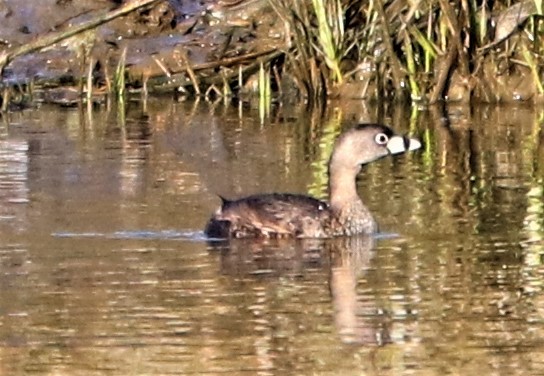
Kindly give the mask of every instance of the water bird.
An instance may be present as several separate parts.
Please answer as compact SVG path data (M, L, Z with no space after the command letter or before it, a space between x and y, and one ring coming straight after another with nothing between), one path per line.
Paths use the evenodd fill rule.
M205 234L211 238L240 238L253 237L276 238L292 237L297 238L327 238L360 234L372 234L378 231L377 223L357 193L356 178L362 166L388 155L393 155L415 150L421 147L421 143L416 139L397 134L390 128L383 124L360 124L344 132L337 138L328 164L329 182L329 202L323 201L303 194L279 193L257 194L235 200L229 200L221 197L222 205L211 217L205 228Z

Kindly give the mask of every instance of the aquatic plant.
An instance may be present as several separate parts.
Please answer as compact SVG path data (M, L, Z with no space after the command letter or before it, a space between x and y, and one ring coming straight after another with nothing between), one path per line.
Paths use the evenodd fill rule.
M86 80L86 101L96 100L102 92L122 96L128 92L147 93L168 91L198 97L229 97L239 95L252 77L260 77L258 89L250 94L257 96L264 115L272 100L280 97L305 99L308 104L325 103L328 98L338 96L383 101L409 101L428 104L444 101L477 101L494 102L516 100L542 101L544 97L543 67L544 57L542 0L463 1L433 0L408 2L389 0L316 0L308 1L286 0L235 2L222 8L238 8L231 15L250 7L266 8L269 15L274 12L280 17L270 16L262 26L257 18L252 22L228 19L224 10L219 26L211 23L207 31L199 13L182 32L174 27L169 32L191 34L197 24L201 28L188 39L195 41L185 46L180 42L169 57L167 51L134 60L135 50L131 48L126 66L127 54L122 43L107 46L108 56L91 56L86 70L73 69L74 78L43 81L39 76L36 80L37 89L56 87L80 81L81 91ZM137 10L148 9L158 2L153 0L140 0L96 16L89 21L62 31L48 33L25 45L9 47L0 52L0 73L15 57L68 43L95 45L94 35L97 27L105 22ZM28 85L31 80L23 79L19 82L0 82L3 110L18 96L11 88ZM191 45L200 44L206 46L206 55L192 53ZM274 33L271 44L263 43L258 39ZM142 67L133 61L151 61L151 65Z
M117 66L113 79L113 90L117 98L121 99L124 98L125 93L126 89L126 81L125 83L126 75L126 47L121 54Z
M340 56L344 35L343 12L340 0L326 1L328 0L312 0L313 8L317 18L317 40L320 44L314 47L323 57L325 62L333 74L334 81L338 83L342 83L343 77L340 67Z
M304 89L302 93L309 96L326 89L327 94L347 93L338 89L342 83L360 83L364 97L397 99L433 103L441 100L470 101L473 97L490 100L504 99L512 88L509 84L512 79L532 75L534 85L524 88L523 96L538 98L542 93L542 74L540 66L544 56L540 39L542 24L537 17L542 15L542 2L538 0L483 2L472 1L456 3L445 0L433 0L425 2L403 2L380 0L367 1L355 0L314 0L310 3L285 0L273 0L274 8L289 27L292 43L287 50L291 72Z
M262 124L266 118L270 115L271 99L271 89L270 68L266 69L261 61L259 72L258 82L259 102L259 110L260 120Z

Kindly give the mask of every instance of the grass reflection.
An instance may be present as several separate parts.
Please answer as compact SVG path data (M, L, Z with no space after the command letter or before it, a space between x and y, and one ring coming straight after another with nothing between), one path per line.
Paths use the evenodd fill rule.
M318 151L314 160L311 164L312 172L312 180L308 186L308 194L314 197L322 199L326 199L328 195L328 162L330 158L336 137L338 136L342 128L342 111L335 111L323 124L322 132L321 135L317 141Z

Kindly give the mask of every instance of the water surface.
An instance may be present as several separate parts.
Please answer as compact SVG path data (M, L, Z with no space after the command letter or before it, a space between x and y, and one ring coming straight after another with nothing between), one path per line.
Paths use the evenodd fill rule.
M333 105L323 115L290 108L278 108L271 118L261 123L256 111L234 105L181 103L162 98L150 101L144 111L141 104L130 105L126 113L106 109L84 110L46 106L4 116L0 129L0 373L8 375L39 374L80 375L175 374L283 375L288 374L344 375L457 374L527 375L544 373L543 216L543 154L540 121L543 115L530 108L451 108L443 112L408 113L401 109L378 111L358 105L346 108ZM219 202L217 194L232 198L257 192L284 191L325 195L326 161L340 123L380 120L422 139L426 145L419 153L384 159L363 169L358 190L379 221L384 235L376 239L358 237L328 241L263 241L205 242L201 229Z

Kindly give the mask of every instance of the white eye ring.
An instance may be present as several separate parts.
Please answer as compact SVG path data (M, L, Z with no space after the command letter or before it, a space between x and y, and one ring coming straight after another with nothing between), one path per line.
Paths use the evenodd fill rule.
M389 137L385 134L384 133L380 133L375 136L375 142L380 145L385 145L389 141Z

